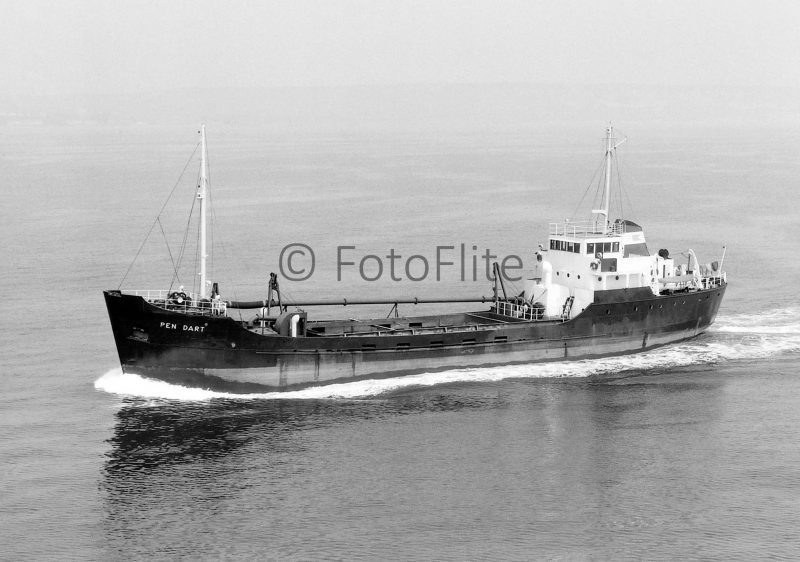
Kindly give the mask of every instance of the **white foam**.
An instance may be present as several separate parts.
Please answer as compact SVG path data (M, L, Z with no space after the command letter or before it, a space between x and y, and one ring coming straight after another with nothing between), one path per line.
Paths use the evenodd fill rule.
M762 311L756 314L750 313L741 313L728 316L718 317L715 327L719 330L728 331L743 329L750 329L755 331L783 330L789 333L800 333L800 306L791 307Z
M217 397L223 397L224 394L198 388L186 387L144 377L131 373L123 373L120 367L110 370L94 382L95 389L110 393L125 396L131 396L145 398L157 398L171 400L178 400L199 401Z
M736 333L750 333L773 334L800 334L800 326L744 326L729 325L725 326L718 326L715 330L719 332Z
M797 321L797 311L779 310L756 315L738 315L720 319L705 338L668 346L644 353L599 359L518 365L484 368L457 369L434 373L424 373L400 377L359 381L321 386L296 391L246 394L234 394L181 386L122 372L120 368L110 370L95 382L95 388L114 394L156 399L191 401L201 401L219 398L250 400L257 399L342 399L374 396L405 388L464 382L492 382L513 378L584 377L628 371L642 371L732 361L767 358L781 354L800 351L800 325Z
M711 332L718 332L742 334L759 334L792 335L800 334L800 307L791 307L764 311L757 314L742 313L719 318Z

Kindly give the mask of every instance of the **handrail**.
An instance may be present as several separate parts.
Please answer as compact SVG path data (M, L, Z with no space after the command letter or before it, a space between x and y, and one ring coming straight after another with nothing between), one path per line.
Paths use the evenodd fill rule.
M227 308L225 302L218 299L203 299L199 294L190 292L180 291L156 290L126 290L124 293L142 297L145 300L152 305L166 310L180 312L187 314L215 316L224 315ZM176 295L182 295L179 299Z
M578 221L576 222L557 222L549 223L549 234L552 236L594 237L607 236L614 236L622 234L626 232L624 223L610 223L605 231L602 222L596 221Z
M494 311L498 314L508 317L522 320L535 321L542 321L547 319L542 308L535 308L526 303L519 304L506 301L497 301L494 307Z
M708 276L701 277L701 281L700 284L703 289L707 289L720 286L724 283L727 283L727 276L725 272L722 272L716 275Z

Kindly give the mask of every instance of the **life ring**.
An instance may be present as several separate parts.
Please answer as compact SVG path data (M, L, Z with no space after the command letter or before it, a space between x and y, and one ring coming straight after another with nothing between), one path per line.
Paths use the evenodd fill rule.
M595 260L590 263L590 266L593 271L595 271L598 269L599 265L597 261Z

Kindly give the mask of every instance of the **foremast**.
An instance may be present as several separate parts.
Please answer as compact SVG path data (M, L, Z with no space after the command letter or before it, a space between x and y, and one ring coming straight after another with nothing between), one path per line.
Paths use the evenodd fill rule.
M207 155L205 128L204 123L200 128L201 144L201 156L200 179L197 192L197 198L199 201L200 223L199 231L199 270L200 284L199 295L201 299L207 298L207 219L207 186L208 182Z

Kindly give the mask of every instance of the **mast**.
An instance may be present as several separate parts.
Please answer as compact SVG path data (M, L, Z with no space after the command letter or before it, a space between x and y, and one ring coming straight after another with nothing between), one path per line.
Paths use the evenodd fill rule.
M201 141L201 161L200 180L198 188L197 197L199 201L200 217L199 249L200 269L199 273L200 279L200 284L199 295L201 299L206 298L207 292L207 273L206 269L207 249L207 226L206 207L208 175L207 170L207 153L206 146L205 125L203 124L200 129Z
M603 234L608 234L610 203L610 193L612 166L612 152L614 148L613 143L613 129L611 125L607 126L606 149L605 178L605 191L603 208L602 212L604 216Z
M603 222L602 233L608 236L610 223L609 217L610 215L610 198L612 171L612 156L614 151L627 140L627 136L618 143L614 145L613 128L610 123L606 130L605 174L604 196L602 202L602 208L598 210L592 210L593 215L603 215ZM595 220L595 229L596 227L596 218Z

